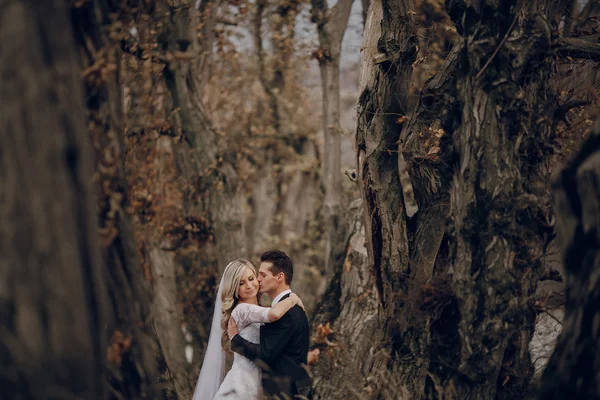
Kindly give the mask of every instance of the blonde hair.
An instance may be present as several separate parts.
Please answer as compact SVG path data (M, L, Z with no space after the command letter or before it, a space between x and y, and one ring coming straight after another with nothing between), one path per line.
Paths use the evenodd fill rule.
M230 344L227 332L228 321L231 316L232 312L238 303L238 295L239 285L243 274L246 268L250 268L255 275L257 274L256 268L254 266L251 262L243 258L239 258L229 263L225 270L221 279L223 283L221 294L222 306L222 312L221 325L223 332L221 343L224 350L230 351Z

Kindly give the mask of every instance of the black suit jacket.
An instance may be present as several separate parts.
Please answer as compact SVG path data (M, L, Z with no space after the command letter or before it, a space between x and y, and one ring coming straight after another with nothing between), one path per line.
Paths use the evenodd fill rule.
M309 326L305 312L298 306L294 306L281 318L277 321L265 324L260 329L260 344L254 344L237 335L231 341L232 350L256 362L263 370L263 388L267 395L286 393L291 399L298 392L297 387L310 386L310 379L304 367L307 362L307 356L309 345ZM285 299L290 295L286 295L281 300Z

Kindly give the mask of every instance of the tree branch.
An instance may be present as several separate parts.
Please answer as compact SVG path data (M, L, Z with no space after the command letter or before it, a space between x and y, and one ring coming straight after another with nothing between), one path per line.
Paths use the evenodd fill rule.
M215 22L218 23L225 25L232 26L238 26L240 22L232 19L229 19L225 17L219 17L215 19Z
M336 4L329 10L329 17L327 23L327 27L331 33L335 42L341 42L347 26L351 9L352 7L353 0L338 0Z
M554 46L554 49L559 56L596 61L600 61L600 43L594 41L578 38L560 38Z

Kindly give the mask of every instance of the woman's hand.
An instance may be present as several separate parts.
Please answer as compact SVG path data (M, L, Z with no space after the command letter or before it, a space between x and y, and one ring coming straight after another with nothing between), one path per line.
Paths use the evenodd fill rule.
M237 325L234 319L230 316L228 321L228 325L227 332L229 340L232 340L234 336L235 336L239 333L238 330Z
M291 293L289 297L294 303L294 304L300 306L304 311L305 309L305 308L302 301L295 293Z

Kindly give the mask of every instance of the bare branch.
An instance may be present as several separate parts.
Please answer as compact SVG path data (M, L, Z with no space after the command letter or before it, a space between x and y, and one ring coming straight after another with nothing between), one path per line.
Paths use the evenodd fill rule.
M563 38L558 40L554 47L554 49L559 56L591 60L596 61L600 61L600 44L595 41L578 38Z
M518 14L517 14L514 19L511 25L500 43L491 56L482 68L478 73L475 78L476 81L480 78L483 73L494 58L498 52L502 47L508 38L517 21Z
M329 10L329 17L327 23L327 28L332 36L334 42L341 42L347 26L351 9L352 7L353 0L338 0L336 4Z
M232 20L225 17L219 17L215 19L215 22L218 23L225 25L232 26L237 26L239 23L239 21Z

